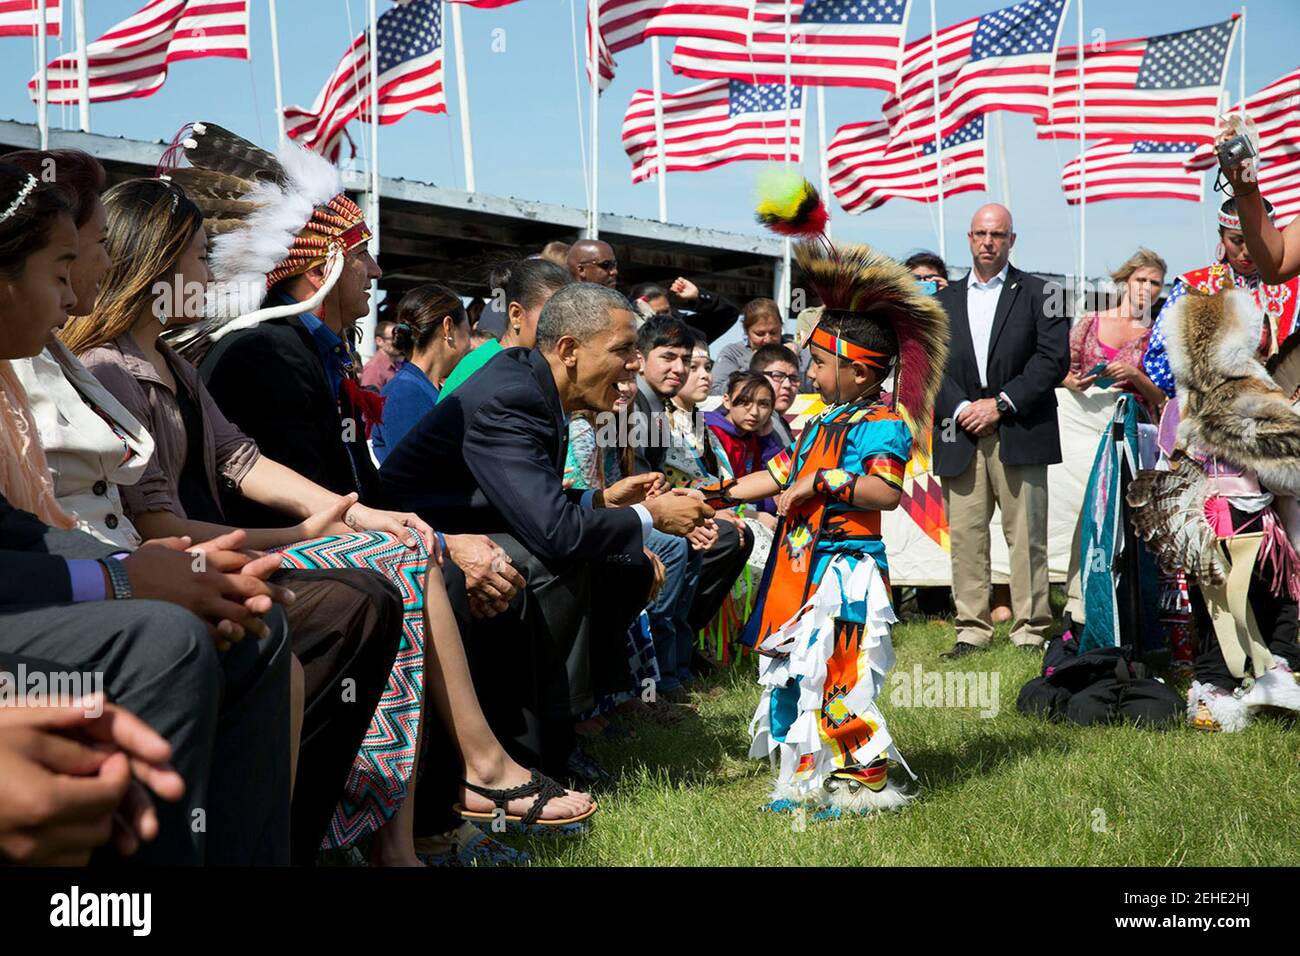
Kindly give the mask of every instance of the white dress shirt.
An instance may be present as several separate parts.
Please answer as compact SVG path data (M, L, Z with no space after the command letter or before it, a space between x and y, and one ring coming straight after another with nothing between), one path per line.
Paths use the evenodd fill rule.
M987 366L989 348L997 305L1008 274L1009 263L1003 266L1001 271L986 282L980 281L973 267L968 277L967 300L968 323L980 381L982 387L988 387ZM970 402L969 398L959 403L953 413L955 418ZM1004 393L999 394L1014 410L1014 405Z
M1008 273L1009 265L1004 265L999 273L985 282L980 281L973 267L968 279L967 302L968 322L981 385L987 387L987 363L990 340L997 304Z

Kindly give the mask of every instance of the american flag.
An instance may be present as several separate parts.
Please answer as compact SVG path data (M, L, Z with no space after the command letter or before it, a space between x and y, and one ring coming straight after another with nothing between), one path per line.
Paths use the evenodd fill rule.
M56 38L61 33L61 7L60 0L0 0L0 36L37 36L39 31L39 6L43 5L45 13L47 36Z
M1121 199L1180 199L1198 202L1202 199L1204 174L1200 172L1188 172L1184 166L1197 147L1198 142L1150 141L1122 142L1105 141L1085 150L1087 202ZM1062 170L1061 183L1069 205L1078 204L1080 193L1080 161L1077 156Z
M736 80L715 80L675 93L663 94L665 154L667 172L701 171L739 160L783 161L786 147L786 86L767 84L755 85ZM653 92L649 90L637 90L625 115L622 135L624 148L633 162L632 182L640 182L658 174ZM802 162L803 89L791 87L790 154L792 162Z
M827 150L831 187L845 211L856 214L875 208L892 197L929 202L938 200L940 187L934 140L903 144L891 143L887 120L878 121L846 125L838 130ZM986 160L984 116L976 115L942 138L942 193L945 197L965 192L986 190Z
M1246 112L1255 123L1260 136L1259 176L1258 185L1264 196L1274 205L1276 222L1282 227L1300 212L1300 68L1296 68L1246 99ZM1217 166L1217 160L1211 144L1202 144L1188 162L1188 169L1204 170Z
M791 3L791 82L807 85L866 87L894 91L910 5L908 0L806 0ZM732 78L761 83L784 83L786 59L785 0L753 0L753 32L750 39L705 38L697 34L678 40L670 63L676 73L698 78Z
M417 110L433 113L446 113L443 83L442 6L440 0L415 0L392 7L379 17L377 22L378 50L379 123L388 125ZM287 135L303 146L338 162L348 121L371 122L370 57L368 30L356 37L310 109L293 106L285 108Z
M935 32L937 57L928 35L906 46L895 95L886 99L881 110L890 124L893 139L900 144L934 137L934 63L937 58L942 134L955 130L969 115L998 110L1047 116L1052 69L1067 0L1025 0L1019 3Z
M1231 20L1177 33L1116 42L1085 49L1083 60L1084 78L1084 133L1089 139L1136 140L1212 141L1215 134L1215 119L1236 22L1236 14ZM1078 47L1062 48L1057 57L1050 115L1036 123L1038 138L1078 138L1080 105Z
M198 57L249 58L248 0L153 0L135 14L117 24L97 40L88 44L89 100L97 102L149 96L164 84L170 63ZM56 59L48 65L49 102L53 104L74 104L80 101L77 54L69 54ZM33 101L37 99L37 82L35 77L27 84Z
M667 0L588 0L599 3L597 24L600 36L597 59L602 91L612 82L616 68L613 54L640 44L649 36L699 36L730 40L743 43L749 32L749 15L753 0L710 0L704 3ZM587 57L589 63L591 55L590 7L588 8L587 27Z

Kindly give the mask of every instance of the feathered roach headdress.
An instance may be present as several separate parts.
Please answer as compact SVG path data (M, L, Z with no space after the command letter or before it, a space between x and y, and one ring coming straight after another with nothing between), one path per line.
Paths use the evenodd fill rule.
M346 253L372 237L361 210L344 192L338 169L322 157L290 143L274 155L213 123L196 123L182 130L160 164L159 172L176 182L201 209L211 241L210 264L214 277L208 302L209 319L172 344L184 350L269 319L315 310L332 289L341 273ZM313 296L302 302L262 309L266 291L282 280L325 264L325 281ZM192 165L174 169L178 151Z
M808 341L841 357L883 370L895 367L894 399L910 417L917 439L927 439L948 350L948 316L932 296L924 294L905 266L865 245L834 246L824 232L830 216L816 189L792 168L778 168L764 172L759 181L758 221L779 234L806 239L795 247L795 260L823 305ZM887 356L824 326L827 316L849 314L888 325L898 342L898 356Z

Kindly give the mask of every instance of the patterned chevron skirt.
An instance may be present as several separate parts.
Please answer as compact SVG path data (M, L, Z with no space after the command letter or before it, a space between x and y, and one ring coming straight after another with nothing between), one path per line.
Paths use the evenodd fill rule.
M282 568L299 570L357 568L380 572L400 591L403 602L403 623L401 640L393 668L347 781L344 794L332 818L322 844L323 850L347 846L384 826L402 804L413 771L420 732L419 724L424 681L425 634L424 613L424 580L429 558L423 543L411 549L393 535L379 532L363 532L345 535L320 537L281 548Z

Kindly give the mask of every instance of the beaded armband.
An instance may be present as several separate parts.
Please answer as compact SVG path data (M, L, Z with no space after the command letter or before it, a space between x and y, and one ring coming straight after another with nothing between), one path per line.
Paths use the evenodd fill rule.
M731 496L730 491L737 483L737 478L728 478L718 482L699 486L698 490L705 496L705 503L715 509L723 509L732 507L741 503Z
M859 476L837 468L819 469L816 473L813 484L814 492L829 499L851 504L856 481Z

